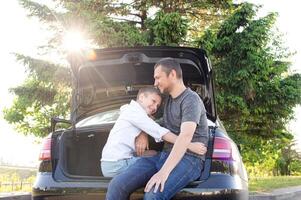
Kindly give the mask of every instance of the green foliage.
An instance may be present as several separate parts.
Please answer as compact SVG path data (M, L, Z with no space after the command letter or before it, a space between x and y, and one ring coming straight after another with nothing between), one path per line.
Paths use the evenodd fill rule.
M182 45L186 40L186 36L189 35L205 26L210 25L223 18L223 13L227 13L231 6L231 1L214 1L210 0L190 2L180 0L172 1L162 1L146 0L129 2L97 0L84 1L54 0L51 8L30 0L19 0L20 4L28 11L28 17L37 17L53 36L46 44L41 45L39 53L45 57L49 54L59 54L59 57L66 58L67 52L61 48L64 35L68 30L82 30L85 36L93 41L96 46L105 47L137 46L158 45ZM48 134L50 127L50 118L56 116L65 118L70 114L71 78L71 72L67 67L47 61L30 57L24 55L16 54L16 59L23 63L27 70L27 80L21 85L15 88L11 88L10 92L16 95L12 107L4 109L4 116L7 121L15 126L18 131L25 134L32 134L42 137ZM193 29L188 30L188 20L190 20L189 25L197 27ZM197 17L199 20L192 20Z
M148 26L151 31L151 35L153 35L153 40L155 40L150 42L155 44L153 45L163 45L176 46L180 44L181 44L187 33L188 23L187 25L187 20L183 18L180 14L176 12L172 13L168 13L166 14L162 12L158 12L156 15L155 19L150 22Z
M57 20L56 16L60 15L59 14L53 10L49 9L50 8L45 5L42 5L36 2L32 1L23 0L19 0L20 6L21 4L24 8L25 6L29 12L28 16L32 17L35 16L39 16L40 19L45 22L48 22Z
M269 46L273 37L273 33L271 29L275 21L275 13L255 20L255 10L251 4L243 4L236 12L223 23L218 31L207 31L199 43L208 49L213 58L214 67L216 75L217 101L220 117L226 124L230 133L236 134L237 131L248 134L261 135L267 137L273 137L281 134L285 129L286 122L292 117L293 111L293 107L301 102L300 83L300 74L288 75L284 76L288 71L289 63L278 60L275 54Z
M298 159L293 159L290 165L290 171L292 176L301 176L301 162L300 155Z
M27 72L30 76L22 85L10 89L16 96L11 107L4 109L4 118L10 123L14 125L16 129L25 134L34 134L32 135L43 137L49 134L50 130L50 119L54 116L58 116L66 118L69 112L70 102L70 73L69 69L57 66L45 61L32 58L16 54L17 59L27 66Z
M296 105L301 103L301 74L289 74L288 69L291 63L284 61L289 59L290 53L283 47L279 36L272 30L276 17L273 13L260 18L256 18L256 9L252 4L244 3L235 11L233 15L224 21L218 29L207 30L199 41L199 44L209 50L214 65L216 85L218 110L219 115L229 133L235 141L241 145L242 151L242 155L250 175L289 175L292 171L290 168L293 160L298 160L297 156L291 157L287 155L296 154L290 147L293 137L286 129L287 124L293 115L293 109Z
M115 47L126 46L130 47L135 46L143 46L148 45L147 40L147 36L146 38L145 33L143 33L136 27L132 24L131 24L124 22L118 22L114 21L111 19L100 17L93 19L95 20L91 27L92 37L96 39L94 40L103 47Z
M287 175L297 174L301 173L300 168L301 167L297 167L296 164L301 163L300 156L297 152L297 151L293 149L294 143L292 143L287 146L281 149L281 157L276 162L277 175L284 175L289 176Z
M291 134L286 133L276 138L265 138L261 136L255 136L248 134L234 134L233 139L239 142L241 149L241 154L243 158L248 174L251 177L276 176L283 175L296 175L300 172L295 163L300 163L300 157L296 151L291 147L295 144L291 142L292 138Z

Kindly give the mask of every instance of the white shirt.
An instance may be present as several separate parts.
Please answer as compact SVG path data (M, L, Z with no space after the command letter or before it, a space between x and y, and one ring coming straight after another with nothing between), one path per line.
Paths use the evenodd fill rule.
M143 131L148 134L154 138L156 142L160 142L163 135L169 132L169 130L162 127L149 117L146 112L139 103L133 100L130 103L125 105L120 108L120 115L110 133L102 152L102 156L101 161L116 161L133 157L133 153L135 152L135 138Z

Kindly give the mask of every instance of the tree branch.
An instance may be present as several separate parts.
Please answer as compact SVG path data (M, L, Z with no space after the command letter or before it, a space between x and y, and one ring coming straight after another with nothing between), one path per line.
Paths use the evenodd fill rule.
M129 22L134 23L142 24L142 22L131 20L123 18L114 17L110 17L115 20L116 20Z

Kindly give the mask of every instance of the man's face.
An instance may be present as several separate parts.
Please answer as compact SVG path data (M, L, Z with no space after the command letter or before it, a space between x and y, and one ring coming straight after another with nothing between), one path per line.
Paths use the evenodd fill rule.
M172 74L167 75L167 73L163 71L161 66L158 66L154 71L154 81L155 79L154 86L157 87L160 91L162 93L169 93L171 83L171 79L170 75Z
M161 98L158 94L152 93L142 93L139 98L140 103L143 108L147 113L148 115L152 115L156 112L159 107L161 103Z

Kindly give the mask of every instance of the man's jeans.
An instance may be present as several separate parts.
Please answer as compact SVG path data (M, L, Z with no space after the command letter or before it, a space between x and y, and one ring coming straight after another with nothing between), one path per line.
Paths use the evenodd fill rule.
M152 157L146 157L140 158L137 162L132 165L125 171L113 178L109 185L106 198L108 200L124 200L128 199L131 193L132 193L137 189L145 186L152 176L160 170L170 153L162 152L157 155ZM192 181L193 181L200 177L203 165L203 161L199 158L189 155L185 154L181 160L177 165L172 171L169 176L165 184L163 192L158 191L155 193L152 191L145 193L144 198L148 200L153 199L170 199L179 191Z

